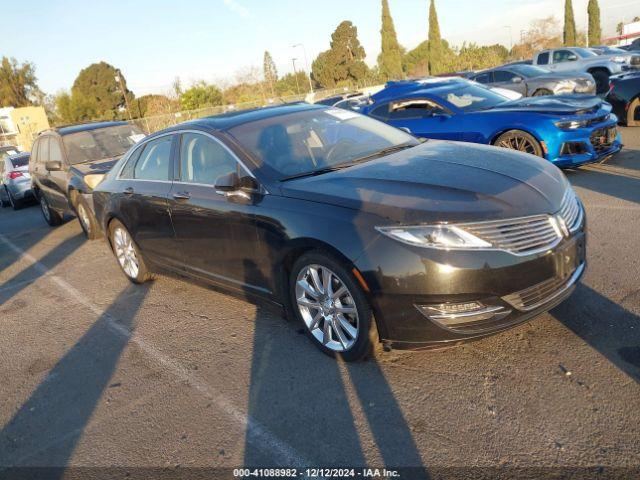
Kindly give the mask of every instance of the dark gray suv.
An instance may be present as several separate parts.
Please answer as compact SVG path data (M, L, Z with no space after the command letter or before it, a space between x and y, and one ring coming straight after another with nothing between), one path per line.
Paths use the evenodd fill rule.
M60 224L65 214L69 212L76 215L85 234L91 239L96 238L99 234L93 211L92 191L121 156L133 145L145 136L139 128L126 122L102 122L56 128L42 132L34 142L29 170L31 175L33 191L40 204L45 221L52 226Z

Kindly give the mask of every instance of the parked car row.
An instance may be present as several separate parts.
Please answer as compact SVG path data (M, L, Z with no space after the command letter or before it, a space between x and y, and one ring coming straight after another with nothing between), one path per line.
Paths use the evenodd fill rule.
M61 128L41 133L34 143L30 168L34 191L46 222L55 226L66 212L75 212L88 238L104 236L126 278L140 284L159 271L169 271L236 292L280 309L303 325L311 341L324 353L351 361L365 357L378 342L399 348L446 346L500 332L552 308L570 294L585 270L585 210L564 175L551 162L527 153L471 143L427 141L404 131L413 119L433 121L429 129L448 139L444 125L474 125L496 122L490 119L525 117L524 123L542 123L540 109L551 124L567 117L558 106L517 106L475 82L458 79L435 79L427 82L395 82L363 104L362 114L343 109L302 103L226 114L184 123L147 136L122 121ZM591 115L571 113L581 119L594 118L604 106L593 104ZM457 140L478 140L460 131Z

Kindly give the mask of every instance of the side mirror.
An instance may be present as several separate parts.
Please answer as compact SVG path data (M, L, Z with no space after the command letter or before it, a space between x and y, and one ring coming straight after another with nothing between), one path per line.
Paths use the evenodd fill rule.
M223 192L230 192L238 190L240 187L240 180L236 172L232 172L219 177L217 178L215 185L215 190Z
M519 76L516 76L512 78L512 82L515 83L521 83L523 80L523 78Z
M569 61L577 61L578 59L578 57L574 54L572 54L567 57L568 62Z
M47 161L45 164L45 169L48 171L58 171L62 170L62 165L60 161Z
M259 193L260 187L258 183L254 178L247 175L240 178L236 172L232 172L218 178L215 185L216 191L224 194L229 199L237 198L247 202L252 201L254 194Z

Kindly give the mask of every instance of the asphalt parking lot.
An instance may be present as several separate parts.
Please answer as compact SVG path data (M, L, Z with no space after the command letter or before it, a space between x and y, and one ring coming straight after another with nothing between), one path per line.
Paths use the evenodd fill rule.
M193 467L285 466L308 467L353 466L424 466L430 473L450 467L565 467L640 468L640 130L623 129L625 151L607 163L566 173L586 205L589 225L588 272L572 297L549 313L500 335L441 352L386 352L374 361L345 365L322 355L292 323L261 307L199 285L164 276L145 286L133 286L125 279L103 241L86 242L75 219L54 230L45 225L37 206L0 210L0 466L154 467L176 471Z

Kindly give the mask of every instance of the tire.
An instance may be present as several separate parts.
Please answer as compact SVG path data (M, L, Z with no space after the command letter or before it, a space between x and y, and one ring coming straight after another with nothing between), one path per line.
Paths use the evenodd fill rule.
M609 77L610 77L609 73L601 70L597 70L593 72L590 72L593 77L596 84L596 94L601 94L607 92L609 88Z
M53 226L59 226L62 222L62 216L50 207L50 205L44 193L41 192L38 196L40 207L42 213L44 218L48 225Z
M12 210L18 210L20 209L22 205L22 201L13 198L8 188L5 185L5 191L8 198L9 205L14 209Z
M8 194L5 186L0 186L0 207L5 208L11 206L11 205L8 198Z
M541 146L537 139L528 133L520 130L512 130L502 134L494 141L493 145L500 147L516 150L538 156L543 158L543 151Z
M626 120L626 126L633 127L640 126L640 120L636 120L636 111L640 106L640 98L635 98L630 104L627 111Z
M304 327L305 332L315 346L328 356L339 357L348 362L361 360L374 352L374 345L379 343L371 309L362 289L350 271L340 262L324 252L317 251L302 255L293 265L289 279L289 288L291 305L297 319ZM326 292L334 292L332 296ZM328 290L327 285L332 285Z
M81 194L78 194L74 206L79 223L88 240L93 240L98 238L100 232L96 218L88 204Z
M153 275L147 267L143 257L138 247L133 240L130 233L122 223L117 220L113 220L109 226L109 238L111 246L117 261L123 273L132 283L141 284L153 279Z
M533 95L534 97L541 96L546 96L553 95L553 92L547 89L543 88L536 90Z

